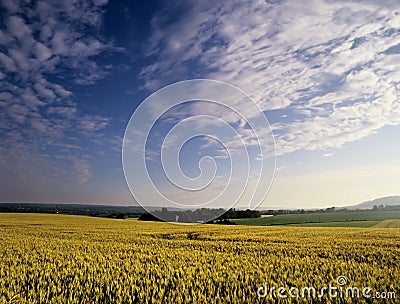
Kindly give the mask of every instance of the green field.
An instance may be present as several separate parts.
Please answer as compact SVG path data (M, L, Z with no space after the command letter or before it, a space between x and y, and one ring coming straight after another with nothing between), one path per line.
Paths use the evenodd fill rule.
M384 220L386 221L382 221L373 226L375 228L400 228L400 220Z
M36 214L11 214L1 213L0 218L0 303L58 303L116 304L143 303L180 304L229 303L398 303L397 298L400 294L400 228L346 228L271 226L181 225L157 222L149 222L62 215ZM306 286L311 286L319 290L329 285L338 287L338 276L345 276L348 281L346 286L370 287L374 295L385 293L385 299L376 300L364 298L330 298L326 292L322 298L302 296L288 299L278 299L276 293L262 298L256 293L261 288L269 287L289 289L293 287L301 289Z
M288 226L309 227L359 227L364 228L373 227L378 224L382 222L378 221L345 221L343 222L339 221L335 221L333 222L312 223L291 224L288 224Z
M371 227L378 224L379 222L387 220L395 220L400 219L400 211L353 211L349 212L316 213L302 214L289 214L258 218L238 219L234 220L237 224L244 225L264 226L283 225L312 226L320 227L324 226L329 227Z

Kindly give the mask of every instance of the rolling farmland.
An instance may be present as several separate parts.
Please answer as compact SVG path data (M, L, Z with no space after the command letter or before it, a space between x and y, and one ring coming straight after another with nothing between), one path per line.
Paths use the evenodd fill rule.
M236 219L235 222L241 225L270 226L279 225L315 226L318 227L328 226L326 227L372 227L382 221L389 220L400 220L400 211L350 211L346 212L313 213L301 214L288 214L257 218L240 219Z
M321 299L300 297L273 299L269 295L261 298L257 292L266 285L276 288L302 288L310 285L317 289L331 285L338 287L337 277L346 276L346 286L369 287L374 296L379 292L385 292L386 297L400 294L398 283L400 279L400 229L291 227L287 226L265 227L206 225L176 225L172 224L96 218L77 216L34 214L0 214L0 256L0 303L269 303L279 299L281 303L321 303ZM322 303L396 303L394 299L377 299L329 298L325 293Z

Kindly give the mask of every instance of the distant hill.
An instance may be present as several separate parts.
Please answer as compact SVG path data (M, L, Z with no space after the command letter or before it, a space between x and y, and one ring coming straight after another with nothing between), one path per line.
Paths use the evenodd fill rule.
M346 207L344 208L351 209L370 209L374 207L375 206L389 206L400 205L400 196L386 196L388 197L383 197L375 199L370 201L366 201L356 205Z

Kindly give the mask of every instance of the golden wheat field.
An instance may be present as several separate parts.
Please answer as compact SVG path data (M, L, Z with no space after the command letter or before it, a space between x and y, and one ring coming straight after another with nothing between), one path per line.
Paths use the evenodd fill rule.
M61 215L25 214L0 214L0 270L0 303L239 303L399 303L400 291L400 228L350 228L251 227L241 226L205 225L185 226L164 223L142 222L135 220L120 220ZM329 285L339 287L337 279L344 275L348 287L370 288L369 297L359 298L340 296L333 298L321 293L323 297L306 297L301 294L303 287L314 287L319 294L319 289ZM268 288L276 291L280 288L286 289L286 298L271 294L262 294ZM379 291L381 299L374 299Z

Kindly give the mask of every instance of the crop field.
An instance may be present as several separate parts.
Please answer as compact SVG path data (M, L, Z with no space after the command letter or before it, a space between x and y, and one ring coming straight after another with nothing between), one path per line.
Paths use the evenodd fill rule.
M400 228L291 227L287 226L272 227L208 225L179 225L131 220L104 219L78 216L34 214L10 214L2 213L0 219L0 303L241 303L397 303L400 296ZM347 293L333 297L320 291L329 286L343 290L348 287L370 288L367 298L348 297ZM265 290L276 292L280 288L286 291L286 298ZM309 290L309 286L317 290L317 297ZM306 297L306 291L311 293Z
M288 214L257 218L239 219L235 220L235 222L241 225L264 225L268 226L273 225L286 225L309 226L345 227L372 227L385 220L400 220L400 211L350 211L348 212L315 213L301 214Z
M386 221L382 221L373 226L373 227L378 228L400 228L400 220L384 220Z
M288 226L309 227L361 227L365 228L370 227L374 227L381 223L386 222L384 221L370 221L364 220L366 221L342 221L322 222L301 223L299 224L287 224ZM381 228L388 227L386 226L381 226Z

